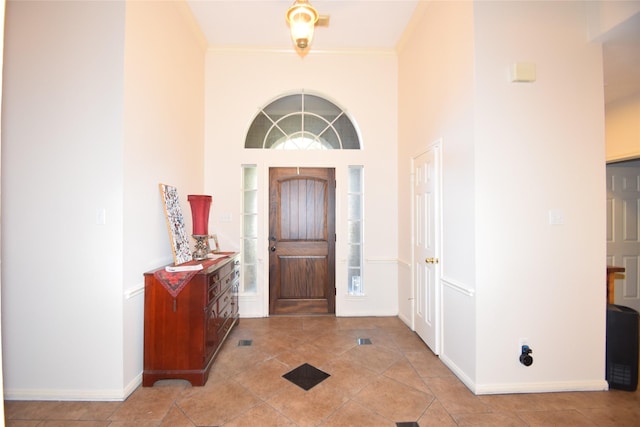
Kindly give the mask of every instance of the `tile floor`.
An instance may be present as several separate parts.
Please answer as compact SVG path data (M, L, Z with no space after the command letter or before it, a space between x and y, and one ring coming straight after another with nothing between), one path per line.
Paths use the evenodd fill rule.
M640 426L640 392L613 391L474 396L398 318L275 317L262 319L241 319L239 326L233 330L212 368L209 380L204 387L192 387L186 382L178 380L159 381L154 387L138 388L125 402L5 402L6 425L10 427L162 427L226 426L421 426ZM284 374L307 362L331 375L308 392L282 378ZM369 338L372 344L358 344L360 338Z

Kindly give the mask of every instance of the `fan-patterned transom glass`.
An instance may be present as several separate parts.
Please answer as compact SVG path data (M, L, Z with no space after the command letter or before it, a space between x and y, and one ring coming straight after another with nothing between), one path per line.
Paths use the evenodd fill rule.
M286 95L270 103L259 112L254 119L248 131L245 143L245 148L298 150L360 149L360 140L355 126L343 110L331 102L319 96L300 93L292 95Z

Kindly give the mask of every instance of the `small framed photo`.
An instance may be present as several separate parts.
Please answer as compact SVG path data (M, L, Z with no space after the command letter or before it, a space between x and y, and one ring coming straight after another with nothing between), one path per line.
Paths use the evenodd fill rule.
M217 236L216 234L212 234L214 235L209 235L209 244L211 252L215 253L219 253L220 249Z

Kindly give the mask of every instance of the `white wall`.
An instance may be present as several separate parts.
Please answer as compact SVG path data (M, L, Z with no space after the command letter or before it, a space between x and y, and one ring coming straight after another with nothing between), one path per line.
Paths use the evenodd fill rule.
M399 150L399 193L402 215L399 221L399 257L411 263L411 159L425 151L428 145L441 138L443 181L442 231L444 238L441 261L444 318L441 358L462 375L474 377L475 365L475 302L473 295L475 288L475 264L474 241L475 232L474 191L473 77L473 2L425 2L420 5L409 30L405 35L399 49L399 113L400 127ZM405 288L412 287L411 276L400 281L399 288L405 290L400 302L400 313L408 313L412 308L412 294Z
M122 391L122 271L123 219L122 215L123 157L123 84L124 2L20 2L8 1L6 14L2 146L2 288L3 342L6 398L40 398L117 397ZM97 208L106 209L106 225L95 224Z
M442 138L443 158L442 350L441 359L476 393L604 389L605 289L605 247L604 106L602 86L601 46L587 42L584 4L575 2L433 2L422 6L413 29L400 46L399 97L400 133L399 182L408 182L409 159L437 138ZM535 62L538 76L536 83L509 83L508 67L517 61ZM410 257L409 215L404 213L399 222L400 258ZM533 349L534 364L528 369L518 362L520 338L526 338ZM401 212L409 211L411 192L399 184ZM560 211L564 217L563 225L549 225L549 210Z
M124 330L124 381L128 391L139 383L143 367L143 333L144 285L143 272L173 262L171 246L158 186L162 183L175 186L180 197L188 235L191 235L191 211L187 199L187 194L202 194L204 183L204 71L206 41L184 1L157 1L151 2L129 1L126 9L124 103L124 240L123 244Z
M6 4L5 0L0 1L0 69L2 69L4 48L4 26L5 8ZM0 332L0 384L3 384L3 379L1 334ZM0 386L0 400L4 402L4 388ZM0 405L0 419L4 419L4 405ZM2 99L2 78L0 75L0 99ZM2 129L1 124L1 105L0 108L0 130ZM0 331L2 326L1 319L1 308L0 311ZM1 291L0 293L0 307L1 305ZM0 276L1 274L1 262L0 264ZM0 290L1 288L1 277L0 279ZM1 200L0 203L0 213L1 211ZM0 186L1 184L1 175L0 177ZM0 230L0 239L1 237L1 228ZM1 246L0 248L0 257L1 255Z
M604 378L605 344L605 199L604 106L601 46L586 40L584 3L576 2L477 2L474 7L476 64L475 152L476 160L477 362L476 393L595 389L607 388ZM508 66L519 61L536 63L537 77L535 83L509 83ZM533 351L534 363L529 369L517 362L520 338L526 338ZM550 225L549 211L560 212L563 224Z
M143 320L143 272L173 260L158 187L160 182L176 185L184 202L188 193L203 191L204 82L204 45L183 2L9 2L7 7L2 138L2 264L3 342L5 369L5 395L7 399L122 400L140 383L142 370ZM97 212L104 208L106 224L98 224ZM185 202L183 211L190 225L190 212Z
M312 166L335 167L337 180L336 313L340 316L363 315L397 315L397 183L395 166L397 137L397 64L393 52L352 52L338 53L311 51L304 59L292 52L259 52L224 50L209 50L207 59L205 191L213 196L211 233L217 233L223 250L238 250L240 240L241 164L256 164L259 171L259 218L260 277L258 295L240 295L240 316L264 316L268 314L268 168L280 166ZM260 109L279 96L302 90L323 96L346 110L361 132L363 150L293 151L243 149L248 126ZM366 297L346 297L346 169L349 164L365 166L365 255L364 276ZM230 223L219 220L226 214L232 214Z
M608 162L626 160L640 157L640 94L635 94L610 103L606 105L606 159Z
M636 0L610 1L605 0L603 1L585 1L586 15L587 33L589 40L602 42L610 37L618 25L622 23L632 16L640 12L640 1Z
M606 116L606 158L607 162L621 161L640 157L640 94L636 93L609 103L605 106ZM620 35L620 26L628 26L631 18L640 14L640 1L635 0L627 1L594 1L586 3L587 13L588 35L590 40L602 42L616 40Z

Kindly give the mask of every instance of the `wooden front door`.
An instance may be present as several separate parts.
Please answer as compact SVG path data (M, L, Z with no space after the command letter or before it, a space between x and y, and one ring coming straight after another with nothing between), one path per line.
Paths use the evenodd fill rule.
M270 168L269 247L269 314L322 314L335 313L335 170L328 168L297 168Z

